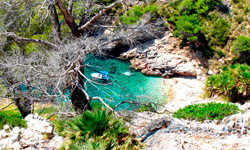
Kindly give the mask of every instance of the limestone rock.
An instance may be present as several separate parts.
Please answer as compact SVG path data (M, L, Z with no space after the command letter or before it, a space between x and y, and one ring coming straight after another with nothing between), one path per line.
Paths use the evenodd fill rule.
M6 131L6 130L10 129L9 125L4 125L3 129Z
M7 125L3 130L0 130L0 149L11 149L16 150L23 149L30 150L43 149L50 150L59 149L62 145L63 141L63 137L58 136L56 135L55 137L53 130L54 128L52 123L36 114L34 116L31 114L24 119L27 121L28 128L27 129L16 127L9 131L6 131L10 129ZM44 134L45 136L46 134L46 140L45 138Z
M150 112L144 112L140 113L135 113L131 122L132 126L130 127L130 131L141 141L145 139L148 135L161 128L168 126L170 123L170 121L167 115L161 115Z
M187 55L177 53L173 53L173 50L176 49L174 45L170 42L167 40L172 37L170 33L168 36L161 39L155 39L152 43L152 41L144 44L143 47L139 46L121 54L119 58L124 59L130 60L131 64L131 68L133 68L136 70L141 70L142 73L148 75L165 77L172 76L190 76L195 77L201 74L201 69L199 66L199 62L198 62L193 59L189 59L193 56L189 57L185 56ZM187 54L189 55L187 56L191 55L193 54Z
M54 129L54 125L47 120L41 117L36 114L34 116L31 114L30 114L24 119L27 121L28 129L34 130L39 132L49 134L53 134Z
M63 144L63 137L59 136L55 136L48 144L49 149L50 148L54 148L59 149Z

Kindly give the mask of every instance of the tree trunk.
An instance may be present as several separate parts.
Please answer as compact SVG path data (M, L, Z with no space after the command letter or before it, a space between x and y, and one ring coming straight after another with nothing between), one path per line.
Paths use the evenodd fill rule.
M61 34L59 21L55 6L52 4L51 3L48 7L50 13L50 17L51 19L53 32L54 36L55 42L60 43L61 41Z
M19 93L23 91L22 90L19 86L18 88L13 90L14 99L15 103L19 110L23 118L24 118L28 115L32 113L31 109L32 103L30 99L26 98L21 98L21 93ZM7 78L7 81L11 84L13 85L15 82L11 79L13 78ZM27 92L28 92L33 89L31 87L27 87Z
M91 106L90 105L88 100L87 99L85 94L76 86L73 90L72 92L71 90L71 101L74 108L76 112L76 113L81 114L83 111L88 110L92 110Z
M88 110L92 110L91 105L90 107L89 101L87 97L87 95L85 95L85 93L80 89L84 87L83 84L84 86L84 79L80 78L82 76L78 73L77 77L78 83L75 83L75 85L71 86L71 92L70 97L71 95L71 101L74 108L76 112L76 113L80 114L84 112L82 111ZM80 67L80 71L83 72L84 72L84 67ZM78 84L80 85L77 85Z
M25 98L24 99L20 98L15 98L15 102L23 118L24 118L28 115L31 114L31 101Z
M59 6L60 11L64 17L65 20L73 35L73 36L78 37L80 37L82 32L81 33L78 29L78 26L75 21L73 17L68 11L64 5L62 1L63 0L58 0L57 3L58 8Z

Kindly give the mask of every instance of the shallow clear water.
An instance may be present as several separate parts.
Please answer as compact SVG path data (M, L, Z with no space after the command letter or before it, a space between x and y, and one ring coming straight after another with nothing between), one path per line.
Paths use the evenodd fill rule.
M167 96L167 92L164 88L166 80L162 78L155 77L145 76L139 72L129 68L130 63L116 59L95 57L89 57L89 59L84 62L85 66L87 64L91 66L85 68L84 73L91 80L91 73L99 71L108 71L111 78L109 82L106 82L98 80L93 80L98 84L92 84L89 82L86 83L87 91L91 97L98 96L102 97L107 103L113 106L125 100L132 100L138 102L144 102L165 103ZM127 107L129 105L124 105L120 107L123 108Z

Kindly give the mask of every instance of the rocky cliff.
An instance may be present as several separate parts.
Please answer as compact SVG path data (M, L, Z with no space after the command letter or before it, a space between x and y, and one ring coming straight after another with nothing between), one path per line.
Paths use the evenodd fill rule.
M195 52L191 50L191 49L187 47L183 49L179 49L180 41L174 37L173 37L171 32L167 32L163 38L154 40L135 47L126 52L122 53L119 58L121 59L130 60L131 64L131 67L141 72L146 75L160 76L162 77L183 76L187 76L198 77L202 76L202 72L203 66L207 63L205 58L202 58L201 52Z

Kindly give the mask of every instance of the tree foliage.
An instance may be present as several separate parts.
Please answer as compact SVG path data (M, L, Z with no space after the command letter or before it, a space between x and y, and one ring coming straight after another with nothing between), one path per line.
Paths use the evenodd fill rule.
M202 28L200 25L199 19L197 15L195 14L188 16L182 16L178 17L176 22L174 23L176 24L175 28L175 36L179 37L179 38L188 40L189 41L197 41L198 39L199 34L201 34Z
M237 62L250 64L250 38L246 36L242 35L243 36L238 36L234 42L233 41L232 52L236 54L236 60Z
M229 37L229 32L230 26L228 22L222 18L218 18L220 19L214 20L216 22L213 22L211 27L210 26L210 30L211 30L209 34L210 40L210 44L213 45L221 46L221 47L226 45L226 43Z
M213 56L213 49L212 44L219 45L224 45L228 37L228 25L221 20L215 21L217 24L217 26L215 25L207 27L208 21L209 15L210 17L210 12L214 10L216 6L220 5L220 0L175 0L177 1L172 1L164 5L159 9L159 13L166 19L170 26L174 31L174 35L182 39L183 40L182 44L187 45L195 49L202 50L204 55L209 56ZM223 25L223 30L217 30L217 29Z
M140 19L145 13L149 13L153 15L155 17L159 16L158 15L158 6L155 4L151 4L144 7L140 6L136 6L136 5L131 8L127 13L120 17L121 22L125 24L133 24L140 20Z

